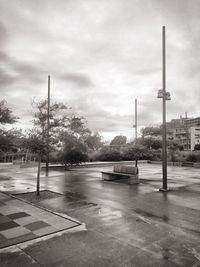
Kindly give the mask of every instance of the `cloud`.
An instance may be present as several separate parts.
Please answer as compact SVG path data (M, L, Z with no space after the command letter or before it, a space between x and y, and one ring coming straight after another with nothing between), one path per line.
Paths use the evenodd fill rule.
M8 72L7 72L2 68L0 68L0 79L1 89L1 93L4 90L3 87L4 86L12 85L16 80L16 77L12 75Z
M5 41L7 37L7 33L6 28L2 22L0 20L0 45L4 44Z
M90 78L86 74L76 73L65 73L61 75L60 78L65 81L68 82L75 84L78 87L89 87L94 85Z
M17 60L10 57L7 53L2 50L0 53L1 66L0 69L0 83L5 87L11 86L15 84L19 83L23 81L30 81L28 82L33 83L37 84L43 82L43 78L44 72L41 68L40 66L34 66L30 61L29 63ZM12 90L15 90L14 86ZM3 87L2 90L4 90Z
M198 59L200 55L200 37L199 33L200 21L199 15L200 5L198 1L185 1L181 0L167 1L154 0L150 1L142 0L102 0L68 1L60 0L58 5L55 1L23 0L14 0L8 5L6 0L1 0L0 5L0 44L1 50L0 54L1 66L0 75L1 89L1 96L11 103L16 113L22 116L21 121L27 124L27 117L31 99L35 97L39 99L46 98L47 90L47 74L51 75L51 97L56 101L62 101L73 107L75 112L86 117L90 126L93 131L117 133L122 131L132 133L132 126L134 119L134 99L138 98L138 122L141 126L161 122L162 103L156 98L158 89L162 87L161 35L162 25L166 25L167 49L167 90L171 92L172 100L167 103L167 113L168 119L175 118L187 111L192 114L199 115L199 104L200 64Z

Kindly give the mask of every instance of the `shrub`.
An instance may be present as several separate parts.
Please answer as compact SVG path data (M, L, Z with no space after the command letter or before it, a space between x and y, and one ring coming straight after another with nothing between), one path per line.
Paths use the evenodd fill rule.
M88 159L90 162L97 161L99 160L100 152L101 151L90 151L88 155Z
M197 156L194 154L192 153L188 155L186 159L186 161L193 162L197 162Z
M200 144L196 144L194 147L194 150L200 150Z
M120 151L119 151L105 147L103 148L102 148L100 152L98 153L100 154L97 154L96 160L103 161L120 161L121 159Z
M155 139L151 137L148 138L145 138L144 140L144 144L143 142L144 146L145 146L149 149L156 149L154 150L162 148L162 140Z
M134 145L127 147L122 150L122 159L125 160L141 160L150 159L152 154L145 146L139 145Z
M149 152L151 152L150 155L149 159L155 161L160 161L162 158L162 150L160 149L153 150L153 149Z
M195 162L200 162L200 153L193 153L195 152L191 153L187 156L186 161Z
M66 135L65 138L64 142L65 142L64 148L61 154L61 157L62 161L65 165L70 164L68 165L76 164L80 164L80 163L88 161L87 146L79 139L74 136L70 135Z

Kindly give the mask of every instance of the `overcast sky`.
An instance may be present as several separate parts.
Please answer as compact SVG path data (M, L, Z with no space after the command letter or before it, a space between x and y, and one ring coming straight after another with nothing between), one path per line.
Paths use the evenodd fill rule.
M132 127L134 120L134 99L138 98L138 124L141 126L160 123L162 119L161 99L157 99L157 91L162 87L161 36L162 25L166 25L167 51L167 89L171 94L172 100L167 103L167 120L184 115L187 110L189 116L199 116L200 92L200 0L81 0L0 0L0 98L5 99L16 115L21 117L18 127L30 127L30 104L33 99L39 100L47 97L47 75L51 75L51 95L54 101L61 101L72 107L75 113L86 117L91 130L100 132L106 138L121 134L131 136L135 133Z

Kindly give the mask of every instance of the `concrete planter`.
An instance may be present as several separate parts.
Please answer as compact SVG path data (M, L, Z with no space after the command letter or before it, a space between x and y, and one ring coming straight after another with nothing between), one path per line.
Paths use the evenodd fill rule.
M130 183L131 185L135 184L139 184L139 175L137 174L133 175L131 175L130 178Z

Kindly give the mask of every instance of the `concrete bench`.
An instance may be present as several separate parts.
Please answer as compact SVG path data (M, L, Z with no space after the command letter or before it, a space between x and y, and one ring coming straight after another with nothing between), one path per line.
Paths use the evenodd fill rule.
M193 164L195 163L191 162L182 162L182 166L187 167L193 167Z
M102 179L106 181L110 181L119 179L128 178L130 179L130 184L138 184L139 182L138 172L138 168L133 166L119 165L115 165L113 169L113 172L102 172Z

